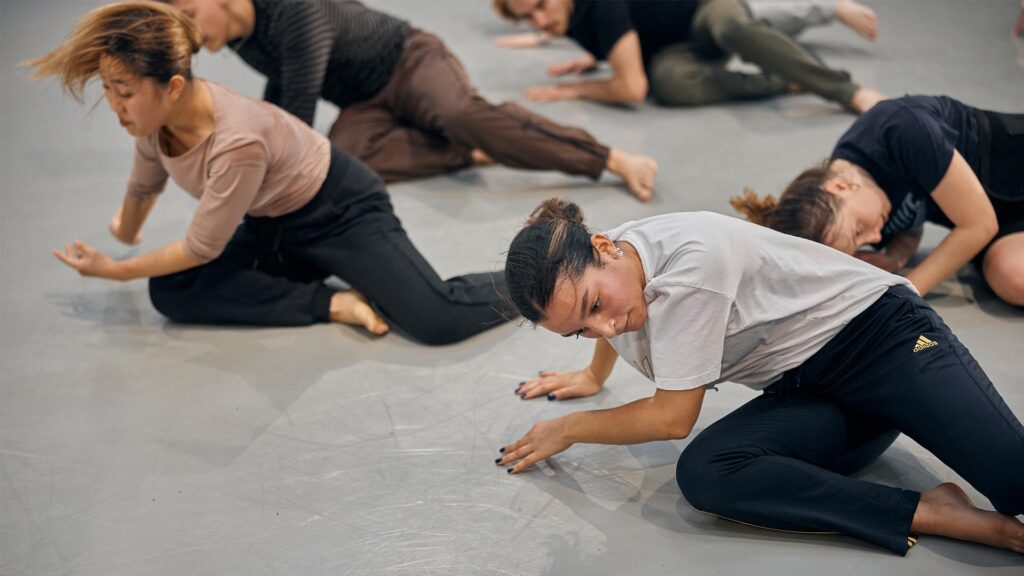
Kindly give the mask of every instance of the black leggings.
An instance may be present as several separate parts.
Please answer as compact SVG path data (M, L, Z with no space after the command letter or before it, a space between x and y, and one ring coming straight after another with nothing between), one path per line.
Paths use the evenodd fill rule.
M791 531L845 533L904 555L909 547L909 529L921 494L917 492L864 481L846 476L875 459L902 431L935 455L988 498L998 512L1024 514L1024 429L974 359L937 315L918 295L904 286L893 287L801 366L788 372L761 395L708 427L684 450L677 465L677 481L685 497L695 508L756 526Z
M333 274L364 294L397 328L426 344L445 344L462 340L505 321L504 275L481 273L441 280L408 238L393 210L382 180L361 162L333 148L329 173L318 194L300 210L277 218L246 217L222 254L211 263L181 272L149 279L150 298L155 308L173 321L210 324L243 324L269 326L297 326L329 321L329 303L334 291L321 282Z

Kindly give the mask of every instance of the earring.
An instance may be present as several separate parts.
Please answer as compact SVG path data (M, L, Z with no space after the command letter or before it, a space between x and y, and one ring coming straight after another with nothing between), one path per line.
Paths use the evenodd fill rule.
M623 255L624 254L622 249L618 247L616 247L616 253L615 251L616 257L617 258L621 258Z

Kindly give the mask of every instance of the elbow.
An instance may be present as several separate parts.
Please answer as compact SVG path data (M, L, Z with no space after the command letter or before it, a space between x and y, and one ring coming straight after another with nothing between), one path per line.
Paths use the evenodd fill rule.
M622 96L624 101L628 103L641 103L647 98L649 87L646 77L642 77L625 83Z
M994 217L986 219L980 229L980 233L984 235L986 245L992 241L999 231L999 225L997 219Z
M663 437L667 440L680 440L689 436L692 431L693 423L689 422L681 422L677 420L673 420L666 423L663 430Z

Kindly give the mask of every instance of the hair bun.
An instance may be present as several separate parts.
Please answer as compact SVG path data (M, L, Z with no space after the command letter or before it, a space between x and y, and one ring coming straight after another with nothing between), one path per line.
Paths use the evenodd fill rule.
M566 221L573 224L578 224L582 225L584 221L584 216L582 211L576 203L556 198L552 198L545 201L536 208L531 214L527 222L527 226L546 221L556 222L561 221Z
M745 188L742 196L738 196L730 198L730 205L736 210L745 216L747 220L753 223L766 226L768 214L775 210L778 204L777 200L771 195L760 198L752 188Z

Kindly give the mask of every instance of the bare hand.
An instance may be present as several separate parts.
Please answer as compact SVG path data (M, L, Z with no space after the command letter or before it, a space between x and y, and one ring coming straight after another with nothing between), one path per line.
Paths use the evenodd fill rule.
M81 241L77 241L71 244L65 245L65 251L55 250L54 255L60 260L69 266L75 269L83 276L94 276L115 279L116 262L101 252Z
M566 372L548 371L541 371L537 379L521 383L514 392L524 400L538 397L546 397L550 400L562 400L596 395L601 390L603 385L592 373L589 368L579 371Z
M570 74L580 74L591 70L596 67L596 60L591 56L586 56L571 61L554 64L547 69L547 75L555 77Z
M538 86L527 89L526 93L526 97L531 100L538 102L549 102L563 100L571 100L579 98L574 90L565 86Z
M518 473L537 462L555 455L569 448L573 444L565 438L565 417L538 422L523 437L499 450L500 455L495 464L504 466L519 461L508 469L509 473Z
M122 208L119 208L115 214L111 219L108 226L111 233L115 238L123 243L134 246L141 243L141 235L137 233L133 239L127 239L122 235L120 230L122 218Z
M857 258L890 273L894 273L898 272L900 267L898 262L892 257L882 252L866 250L859 250L853 255Z
M1024 0L1022 0L1021 5L1021 12L1016 21L1013 28L1013 36L1019 36L1024 33Z
M492 40L494 45L503 48L529 48L542 46L548 42L550 38L547 34L527 32L529 33L514 34L498 36Z

